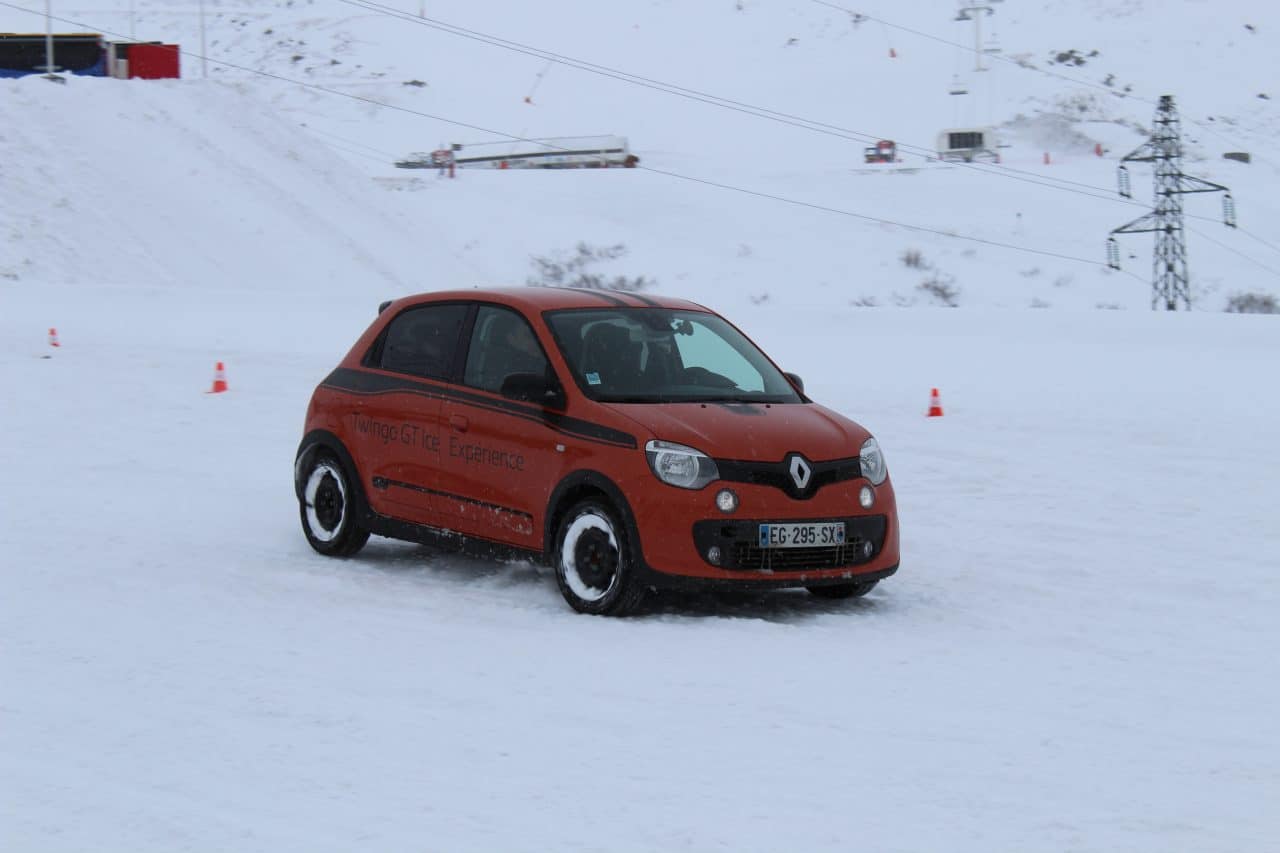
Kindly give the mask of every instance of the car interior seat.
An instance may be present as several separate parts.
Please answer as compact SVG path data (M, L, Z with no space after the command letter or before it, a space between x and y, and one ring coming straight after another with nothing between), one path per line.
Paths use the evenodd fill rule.
M602 385L614 393L638 390L642 376L640 344L632 341L626 328L613 323L603 322L592 327L585 333L580 366L581 375L594 374L599 376Z
M409 318L388 338L383 363L385 367L425 376L440 377L447 373L446 353L452 349L437 321L431 317Z

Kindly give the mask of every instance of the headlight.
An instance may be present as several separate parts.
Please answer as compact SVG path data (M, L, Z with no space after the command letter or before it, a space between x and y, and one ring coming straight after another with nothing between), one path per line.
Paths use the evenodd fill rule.
M674 486L689 489L700 489L720 477L713 459L693 448L668 442L653 440L646 444L645 450L648 461L656 477L664 482Z
M874 485L878 485L884 482L887 476L887 467L882 453L877 442L874 438L870 438L862 445L859 456L862 476L869 480Z

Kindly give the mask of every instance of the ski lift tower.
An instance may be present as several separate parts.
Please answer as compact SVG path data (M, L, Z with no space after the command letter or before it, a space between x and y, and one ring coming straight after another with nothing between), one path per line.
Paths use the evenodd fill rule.
M970 21L974 22L975 42L974 52L975 56L975 64L974 71L982 72L988 70L983 63L983 57L985 53L982 34L982 19L986 16L994 15L995 11L994 5L1004 0L962 0L955 20L959 22Z

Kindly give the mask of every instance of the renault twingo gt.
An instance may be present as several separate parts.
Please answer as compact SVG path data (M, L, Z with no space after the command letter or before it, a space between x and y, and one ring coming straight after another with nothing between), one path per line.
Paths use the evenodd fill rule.
M578 612L621 615L634 609L650 589L712 584L765 588L804 587L824 599L862 596L899 568L899 532L894 492L879 445L864 428L806 398L799 377L783 373L740 331L719 315L693 302L613 292L531 288L430 293L384 303L377 318L313 394L294 466L302 528L313 549L328 556L353 556L372 534L472 551L520 556L551 564L565 601Z

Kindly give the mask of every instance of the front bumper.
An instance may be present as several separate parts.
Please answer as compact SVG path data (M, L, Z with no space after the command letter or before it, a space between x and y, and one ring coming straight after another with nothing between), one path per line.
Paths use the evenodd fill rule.
M646 500L633 507L642 559L650 585L659 587L713 585L771 588L825 585L884 578L896 572L900 559L900 539L895 497L890 479L875 488L876 502L869 511L860 510L857 492L869 482L860 478L823 487L809 499L795 499L772 487L741 483L714 483L699 491L673 489L643 490ZM759 523L842 521L846 524L846 545L826 548L760 549L756 540ZM714 495L727 485L740 495L739 509L728 516L715 508ZM712 545L720 547L720 565L713 565L705 556ZM869 556L863 549L866 543L872 544Z

